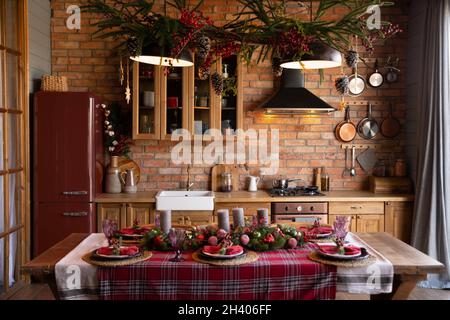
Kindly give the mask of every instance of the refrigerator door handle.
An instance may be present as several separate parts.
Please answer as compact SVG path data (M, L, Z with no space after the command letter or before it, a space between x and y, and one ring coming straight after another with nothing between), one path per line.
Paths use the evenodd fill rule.
M77 196L86 195L89 193L86 191L66 191L62 192L63 195L72 196Z
M88 212L65 212L61 214L64 216L67 217L84 217L88 216Z

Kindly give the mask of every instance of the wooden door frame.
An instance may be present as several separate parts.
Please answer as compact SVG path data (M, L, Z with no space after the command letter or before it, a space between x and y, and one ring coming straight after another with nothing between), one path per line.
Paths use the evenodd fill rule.
M29 173L30 163L30 155L29 148L30 144L29 129L29 59L28 36L28 0L19 0L17 4L17 15L18 51L6 47L6 28L2 27L1 43L5 44L5 46L1 46L3 58L3 65L4 75L7 72L6 53L12 53L18 56L19 84L17 89L18 103L22 108L18 110L11 110L5 105L6 109L4 120L3 129L7 129L7 114L22 114L19 118L19 127L16 133L20 140L21 148L15 152L19 155L22 163L20 169L11 170L5 167L7 172L4 176L5 216L5 229L2 235L4 240L5 250L4 254L9 256L9 236L17 231L18 244L17 251L17 270L30 259L30 200L30 177ZM14 227L10 229L9 217L6 213L9 205L9 181L8 174L22 172L21 178L19 182L23 189L19 205L20 215L20 222ZM6 281L5 286L5 293L0 294L0 299L11 295L24 281L28 279L20 275L19 271L16 271L16 275L17 282L13 287L9 288L9 264L6 260L4 274L0 275ZM5 130L3 134L4 143L4 159L6 159L5 154L7 155L9 130ZM3 101L6 105L7 99L7 81L3 81ZM6 14L6 10L5 1L0 0L1 9L0 13ZM6 21L3 15L1 21ZM8 166L7 161L3 165Z

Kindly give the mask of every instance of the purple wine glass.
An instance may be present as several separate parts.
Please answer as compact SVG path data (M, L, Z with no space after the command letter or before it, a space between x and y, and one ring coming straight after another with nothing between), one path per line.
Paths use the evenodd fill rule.
M335 237L344 241L348 233L351 217L347 216L337 216L333 224L334 234L335 232Z
M108 240L109 244L111 244L113 238L116 233L117 233L118 229L118 225L116 220L109 219L105 219L102 224L102 229L105 236Z
M171 259L169 259L169 261L174 262L179 262L184 261L184 259L181 255L181 248L186 236L185 231L184 229L176 229L172 228L169 232L168 237L171 245L174 249L176 253L175 257Z

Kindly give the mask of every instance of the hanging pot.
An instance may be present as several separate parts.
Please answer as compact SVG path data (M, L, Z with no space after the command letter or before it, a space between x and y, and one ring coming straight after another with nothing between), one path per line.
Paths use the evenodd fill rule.
M378 71L378 58L375 62L375 66L374 67L375 71L369 75L368 80L369 85L374 88L378 88L381 87L384 82L384 78L382 74Z
M388 116L381 124L381 132L383 136L389 138L393 138L397 136L400 132L401 126L398 120L399 119L394 118L393 115L393 105L394 104L390 103L389 115Z
M357 130L359 135L363 138L369 140L375 138L375 137L379 132L380 131L379 126L376 120L372 118L372 106L370 102L368 105L368 110L367 117L361 120L358 124Z
M350 117L350 109L348 105L345 110L345 119L336 126L335 131L335 135L338 140L342 142L347 143L353 141L356 136L356 129L355 125L351 122Z
M356 97L360 95L365 91L366 87L366 82L363 77L359 75L358 75L356 71L355 73L349 76L349 81L348 88L349 92L348 95L351 96Z

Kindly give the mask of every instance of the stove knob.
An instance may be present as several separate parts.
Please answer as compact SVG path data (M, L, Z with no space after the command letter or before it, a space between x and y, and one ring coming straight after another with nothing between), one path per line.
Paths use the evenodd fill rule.
M289 211L289 207L287 205L285 208L285 211Z
M314 207L312 205L310 208L310 211L314 211Z
M298 212L301 212L303 210L302 206L298 206L297 209Z

